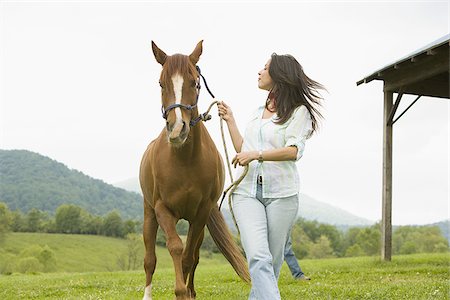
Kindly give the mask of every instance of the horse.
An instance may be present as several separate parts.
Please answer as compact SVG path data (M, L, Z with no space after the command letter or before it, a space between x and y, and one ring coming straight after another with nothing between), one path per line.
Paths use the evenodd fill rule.
M200 88L200 70L196 65L202 53L202 40L198 43L190 55L175 54L170 56L165 53L152 41L152 51L157 62L162 65L160 80L162 104L162 113L166 123L159 136L148 145L141 162L139 178L144 200L144 215L143 234L145 246L144 268L146 273L146 285L143 300L151 299L152 280L156 265L155 244L158 227L162 228L166 238L166 246L172 258L175 272L175 295L177 300L188 299L195 299L194 274L199 261L199 250L203 240L205 224L219 249L231 264L235 271L244 281L249 282L250 278L246 261L230 232L218 207L217 202L223 190L225 173L222 158L200 117L197 105ZM185 248L176 230L176 224L182 218L190 223Z

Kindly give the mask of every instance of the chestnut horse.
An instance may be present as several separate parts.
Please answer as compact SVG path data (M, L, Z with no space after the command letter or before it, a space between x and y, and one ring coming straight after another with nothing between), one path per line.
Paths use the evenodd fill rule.
M194 299L196 295L194 287L194 273L199 261L199 249L203 240L205 224L207 225L211 235L218 247L242 279L248 282L250 279L245 259L234 241L218 208L217 202L223 190L224 180L224 169L222 159L204 124L200 121L197 104L200 87L200 77L199 70L196 66L202 52L202 40L189 56L178 54L168 56L152 42L152 49L157 62L162 65L160 80L162 96L162 112L167 124L158 137L150 143L143 156L140 169L140 183L144 198L144 217L143 236L146 250L144 264L146 275L146 285L144 299L151 299L151 284L156 265L155 244L158 226L162 228L165 234L168 251L172 257L175 271L175 291L176 299ZM176 231L176 224L180 218L189 221L189 230L185 246Z

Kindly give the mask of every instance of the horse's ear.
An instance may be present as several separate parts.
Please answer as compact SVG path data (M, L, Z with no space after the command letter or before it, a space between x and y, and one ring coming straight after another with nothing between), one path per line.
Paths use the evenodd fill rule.
M196 46L194 50L189 56L189 58L194 65L199 61L200 56L202 53L202 46L203 40L201 40Z
M156 44L152 41L152 48L156 61L162 65L165 63L167 56L162 50L158 48Z

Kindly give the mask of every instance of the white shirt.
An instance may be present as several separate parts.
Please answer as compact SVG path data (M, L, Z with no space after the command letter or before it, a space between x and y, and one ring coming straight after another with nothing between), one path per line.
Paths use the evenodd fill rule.
M275 123L277 116L276 114L267 119L263 119L264 106L259 107L252 117L246 128L241 151L262 151L292 146L297 147L297 156L296 161L268 161L260 162L255 160L250 163L248 173L236 189L234 193L252 197L256 197L257 181L257 175L263 176L263 183L262 190L264 198L278 198L287 197L298 194L299 190L299 178L297 168L295 162L299 160L303 154L306 140L312 131L312 122L310 114L306 107L302 105L295 110L290 118L283 124L279 125ZM239 178L244 171L244 167L239 167L235 178Z

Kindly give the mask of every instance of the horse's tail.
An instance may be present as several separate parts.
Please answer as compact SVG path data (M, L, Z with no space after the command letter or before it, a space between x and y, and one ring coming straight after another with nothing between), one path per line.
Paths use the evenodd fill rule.
M223 216L216 205L211 211L207 224L208 229L211 235L217 246L221 252L230 263L234 269L237 274L246 282L250 282L250 277L248 269L246 260L243 255L233 238L226 224Z

